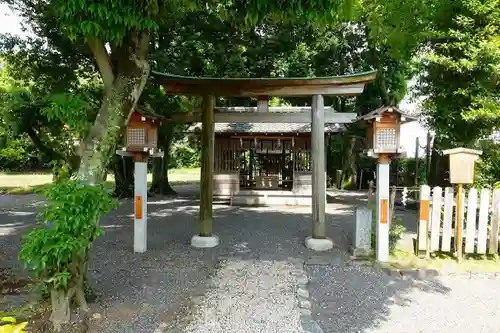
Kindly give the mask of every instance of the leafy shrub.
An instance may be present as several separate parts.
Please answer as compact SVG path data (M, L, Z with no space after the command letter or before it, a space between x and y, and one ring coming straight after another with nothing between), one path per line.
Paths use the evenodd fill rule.
M12 317L2 317L4 318L0 318L0 333L26 333L25 328L27 326L28 322L17 323L16 319Z
M171 148L169 162L169 168L198 167L200 166L200 151L191 141L187 139L182 139L184 140L174 143Z
M44 190L47 203L40 214L42 226L33 230L24 236L20 257L27 267L31 269L35 275L43 280L50 292L52 305L52 314L51 319L56 330L60 328L61 324L70 321L70 305L73 297L82 309L89 310L85 299L84 286L88 256L89 251L94 240L103 234L103 230L99 226L99 218L108 212L116 206L116 201L100 186L90 186L76 180L70 180L55 184Z
M474 175L475 177L475 184L477 188L490 187L494 188L500 184L500 144L490 143L492 142L483 142L482 149L483 152L480 158L476 163Z
M28 150L28 146L24 140L18 139L8 140L6 146L0 149L0 165L1 169L6 170L19 171L28 168L30 164L31 156Z

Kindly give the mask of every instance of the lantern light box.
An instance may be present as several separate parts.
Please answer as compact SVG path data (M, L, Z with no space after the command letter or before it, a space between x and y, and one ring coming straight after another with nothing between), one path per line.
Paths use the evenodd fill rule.
M151 112L142 110L138 111L134 111L131 115L127 123L125 139L126 150L130 152L148 152L153 153L157 150L158 140L158 129L162 122L163 117L162 117Z
M358 121L363 121L367 128L367 139L368 145L367 154L370 156L375 157L381 154L388 154L393 155L405 153L400 144L400 130L401 124L416 120L416 118L405 115L395 107L389 107L382 107L370 112L367 114L358 118Z

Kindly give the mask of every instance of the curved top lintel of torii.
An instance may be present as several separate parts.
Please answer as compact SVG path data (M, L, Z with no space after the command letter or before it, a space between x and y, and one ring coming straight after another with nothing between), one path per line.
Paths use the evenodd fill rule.
M152 74L155 80L164 87L166 92L170 94L189 95L208 95L230 97L273 96L301 96L324 95L331 95L354 96L362 93L365 86L375 80L377 72L373 71L337 76L325 77L285 78L223 78L183 76L153 71Z

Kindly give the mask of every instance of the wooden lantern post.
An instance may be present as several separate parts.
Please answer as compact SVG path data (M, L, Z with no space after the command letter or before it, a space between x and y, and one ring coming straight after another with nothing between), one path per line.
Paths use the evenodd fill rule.
M457 184L457 189L455 223L455 243L456 257L458 262L462 262L463 252L462 250L463 246L463 217L464 213L463 200L463 184L472 184L474 180L474 165L476 161L482 153L481 151L464 148L456 148L443 151L443 155L449 155L450 183Z
M155 154L157 150L158 134L158 129L161 123L160 117L151 113L134 111L128 120L125 138L126 143L125 147L125 151L128 155L133 157L135 162L134 165L134 252L139 253L147 252L147 196L148 192L147 181L147 161L149 156Z
M358 118L367 125L367 140L368 144L367 155L371 157L377 158L376 189L376 259L380 262L387 262L389 259L389 235L391 221L390 196L390 163L392 159L404 153L400 145L400 128L402 123L408 121L410 117L403 115L396 107L382 107Z

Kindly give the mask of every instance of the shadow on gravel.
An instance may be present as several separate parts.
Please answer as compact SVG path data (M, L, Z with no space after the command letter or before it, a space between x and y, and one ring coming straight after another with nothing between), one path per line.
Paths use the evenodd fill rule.
M412 285L409 281L390 276L379 269L351 264L347 252L349 243L348 239L354 223L354 207L349 200L340 200L342 204L329 204L327 210L327 233L337 246L334 250L319 254L306 249L303 244L305 238L311 233L311 207L299 208L280 207L272 208L233 207L220 205L214 206L214 233L220 237L220 244L217 248L201 250L190 247L190 238L198 232L199 201L193 197L180 196L171 199L152 198L148 208L148 251L143 254L133 254L133 206L131 200L123 200L119 208L101 220L106 234L96 242L93 248L89 268L89 276L98 296L92 307L93 311L100 314L89 322L89 332L152 332L161 325L168 325L189 315L194 300L205 294L212 276L217 272L219 259L231 257L244 259L281 261L296 258L306 261L305 268L310 278L309 288L313 302L313 318L319 322L325 332L357 332L377 326L378 322L388 320L390 304L404 305L411 301L406 295L410 288L421 288L424 292L447 293L447 288L434 281L420 282ZM0 235L0 250L8 245L10 255L16 255L19 248L19 235ZM34 223L34 215L1 217L1 224L24 222L19 228L27 228ZM2 254L0 267L13 265L13 261L6 262Z

